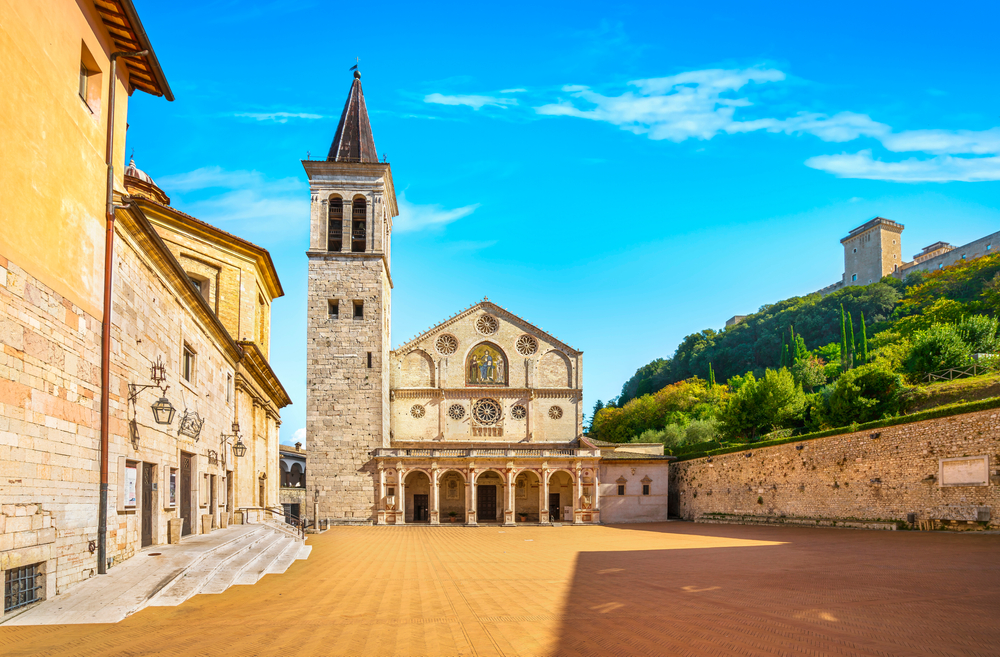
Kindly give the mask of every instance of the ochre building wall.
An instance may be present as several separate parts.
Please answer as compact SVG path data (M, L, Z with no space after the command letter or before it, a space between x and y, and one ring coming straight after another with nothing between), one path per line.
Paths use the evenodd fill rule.
M709 513L837 519L889 520L906 521L908 513L916 513L918 520L976 520L981 507L991 508L991 527L1000 527L1000 500L998 468L1000 458L1000 411L991 410L763 448L750 447L745 451L671 464L671 490L681 517L692 520ZM984 486L939 486L939 459L982 455L989 457L989 484Z

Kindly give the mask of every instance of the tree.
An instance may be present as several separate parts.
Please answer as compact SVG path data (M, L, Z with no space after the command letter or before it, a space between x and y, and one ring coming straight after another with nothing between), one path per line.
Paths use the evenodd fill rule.
M847 366L849 350L847 344L847 337L845 321L845 313L842 303L840 309L840 329L841 333L840 350L841 369L845 371L850 368Z
M896 414L900 408L900 396L905 388L900 375L876 363L862 366L844 373L836 382L830 395L826 402L824 413L827 423L834 427L843 427L855 422L860 423L872 421Z
M910 350L904 363L906 370L914 374L920 375L952 368L963 367L972 363L972 351L955 326L948 324L936 324L928 329L918 332L912 337Z
M804 401L804 394L787 369L776 370L766 369L764 377L758 380L751 372L741 377L734 377L734 391L717 415L723 436L739 440L752 441L776 427L786 424L801 413Z
M709 364L709 386L714 388L716 384L715 375L711 361Z
M795 380L807 391L811 392L813 389L826 383L828 378L825 372L825 362L819 357L808 354L793 365L792 373Z
M848 358L848 369L853 368L855 363L855 356L856 350L855 337L852 318L850 313L848 311L847 318L847 347L849 351Z
M1000 342L998 338L998 318L983 315L976 315L963 318L956 326L958 333L969 346L973 354L991 354L997 352Z
M864 314L862 310L861 315L861 322L860 326L861 332L861 341L859 357L861 364L866 364L869 359L868 346Z

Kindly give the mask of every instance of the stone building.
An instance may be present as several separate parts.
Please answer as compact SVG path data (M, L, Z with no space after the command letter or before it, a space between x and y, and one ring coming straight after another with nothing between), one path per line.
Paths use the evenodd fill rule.
M4 613L11 613L130 558L145 546L227 525L230 520L270 516L278 506L277 479L278 410L290 401L267 363L269 304L282 292L267 252L172 209L166 196L140 171L122 167L128 96L136 90L173 98L131 0L32 3L0 1L0 61L5 62L5 92L0 98L0 138L5 160L0 167L0 346L0 565L5 581Z
M307 413L310 483L319 493L320 514L338 522L391 524L460 522L472 525L484 522L600 523L603 494L618 483L602 481L602 449L582 439L582 352L486 299L455 315L392 351L389 344L392 281L390 251L393 218L398 214L390 164L378 161L360 79L356 74L327 158L303 161L312 196L308 283ZM621 454L643 460L650 471L665 518L667 467L661 444L659 454ZM658 519L648 508L653 489L639 477L630 488L645 496L648 505L618 504L619 521ZM630 478L638 470L628 465Z
M300 442L293 446L279 445L279 473L280 479L279 500L282 507L286 521L290 523L300 520L307 519L312 515L307 505L306 451Z

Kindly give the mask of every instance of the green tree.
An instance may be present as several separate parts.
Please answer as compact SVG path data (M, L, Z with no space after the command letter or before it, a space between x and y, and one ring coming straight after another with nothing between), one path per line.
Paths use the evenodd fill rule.
M848 364L848 358L849 350L847 344L847 338L845 314L843 306L841 303L840 310L840 331L841 335L840 344L840 352L841 368L844 372L849 369Z
M711 361L709 364L709 386L713 388L716 384L715 375Z
M949 324L936 324L925 330L917 332L912 338L910 350L904 363L906 370L914 375L921 375L942 370L967 366L972 363L972 349L963 339L956 326Z
M865 322L863 310L861 316L860 328L861 330L861 343L859 353L859 359L861 364L865 364L869 361L868 345Z
M847 362L848 362L848 369L854 368L855 361L856 347L852 316L849 311L847 314L847 347L849 351Z
M823 360L816 356L808 354L795 364L791 370L794 378L805 390L810 392L815 388L823 385L827 382L828 378L825 372L825 364Z
M1000 339L998 339L998 318L984 315L974 315L963 318L956 326L959 334L968 345L973 353L990 354L997 352L1000 345Z
M758 380L751 372L742 377L736 377L733 393L717 415L722 435L732 439L752 441L776 427L785 425L801 414L804 398L801 388L787 369L776 370L766 369L764 377Z
M860 366L843 374L836 382L826 402L824 413L826 422L833 427L847 426L855 422L862 423L879 419L896 414L900 409L900 396L905 387L900 375L877 363Z

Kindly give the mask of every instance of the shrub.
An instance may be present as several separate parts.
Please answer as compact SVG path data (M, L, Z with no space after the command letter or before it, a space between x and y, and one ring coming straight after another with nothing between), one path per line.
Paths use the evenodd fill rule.
M972 361L972 350L964 340L955 326L947 324L936 324L925 330L917 332L912 339L912 344L904 364L907 371L919 375L969 365Z
M855 423L869 422L897 414L900 408L900 395L906 389L900 375L888 369L882 363L872 363L844 373L832 388L828 397L823 405L823 423L833 426L845 426Z
M733 439L753 440L773 429L789 423L800 416L804 401L804 396L800 387L786 368L779 370L767 369L764 377L758 380L750 372L742 377L735 377L737 388L719 412L720 431L723 436Z
M970 348L973 353L992 354L998 350L998 322L997 318L984 315L973 315L962 319L956 326L958 333Z

